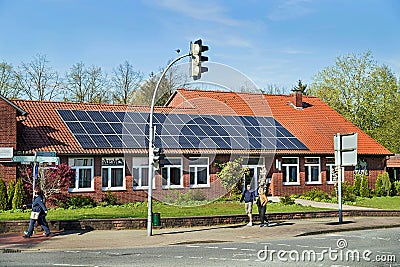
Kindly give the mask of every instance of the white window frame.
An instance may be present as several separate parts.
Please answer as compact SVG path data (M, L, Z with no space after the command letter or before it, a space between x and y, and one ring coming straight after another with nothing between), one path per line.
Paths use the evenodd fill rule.
M70 167L75 170L75 187L71 188L68 189L69 192L91 192L95 191L94 188L94 158L89 158L85 157L79 158L69 158L68 162ZM79 188L79 171L82 170L86 170L84 169L92 171L91 172L91 187L89 188ZM93 165L89 166L75 166L75 161L78 160L91 160Z
M142 185L142 180L147 180L148 182L148 174L149 168L148 164L149 158L147 157L137 157L132 159L132 186L133 190L142 190L147 189L150 187L147 185ZM139 174L138 181L138 185L134 185L133 183L135 180L133 174L134 176L134 169L138 169L138 176ZM153 189L155 189L155 177L153 174L153 180L152 185L153 183ZM147 176L146 174L144 178L143 176L143 169L147 169ZM139 164L137 162L143 162Z
M164 177L162 177L163 171L165 169L167 169L167 180L166 178L167 183L165 186L163 183L162 188L165 189L169 189L176 188L174 189L184 188L183 183L183 173L182 158L176 157L171 157L169 158L165 158L165 162L167 162L169 160L174 160L179 159L180 161L180 165L166 165L164 164L161 169L161 174L162 180L163 182ZM171 174L170 172L171 168L176 168L180 169L180 181L179 185L171 185L170 179Z
M192 168L194 168L193 174L194 173L195 175L194 180L194 184L190 184L190 187L193 188L206 188L210 187L210 183L209 166L209 158L207 157L190 157L189 160L189 180L192 172ZM207 183L205 184L198 184L198 176L199 168L205 168L207 173ZM192 160L198 160L201 159L205 159L207 160L207 164L197 164L191 165L190 162Z
M110 191L126 190L126 186L125 167L125 159L122 157L103 157L102 160L102 174L101 172L102 178L102 191L105 191L112 190ZM123 180L121 181L123 182L122 186L114 187L111 186L112 177L111 176L112 169L122 169ZM123 163L123 165L103 165L103 160L120 160L118 159L122 159ZM107 187L104 187L103 184L103 170L104 170L107 169L108 171L108 178Z
M283 185L300 185L300 181L299 162L299 157L282 157L282 171L284 174L283 170L285 167L286 171L286 174L289 175L289 174L290 167L296 167L297 171L296 173L297 179L297 181L296 182L292 182L288 181L289 179L289 177L283 177ZM297 161L297 163L296 164L290 163L283 163L284 159L296 159Z
M304 165L306 170L305 173L309 175L307 175L305 184L322 184L321 179L321 161L320 157L305 157L305 161L308 159L318 159L318 163L305 163ZM312 175L312 167L318 167L318 180L316 181L311 181Z
M333 163L329 163L327 162L326 164L327 172L329 175L329 181L327 176L326 178L326 183L329 184L335 184L335 181L333 181L333 175L332 175L335 168L335 163L333 160ZM327 159L334 159L334 157L327 157Z

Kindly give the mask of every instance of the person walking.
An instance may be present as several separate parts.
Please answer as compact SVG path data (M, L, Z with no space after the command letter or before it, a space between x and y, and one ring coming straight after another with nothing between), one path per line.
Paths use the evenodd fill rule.
M33 233L34 227L36 222L36 220L40 226L41 224L41 226L45 232L46 237L48 237L51 233L46 220L47 210L47 209L44 203L44 198L42 190L38 189L35 189L33 193L34 194L34 198L32 204L26 206L31 206L32 208L29 227L27 231L23 233L25 233L24 238L30 238Z
M266 218L266 211L268 200L267 196L265 195L265 191L260 187L258 191L259 195L256 202L258 209L260 220L261 222L260 227L267 227L269 226L269 222L268 218ZM265 221L266 220L266 223Z
M247 226L251 226L253 225L252 214L252 208L253 202L255 198L255 194L254 190L250 190L251 188L250 184L248 184L242 194L242 196L240 202L242 203L244 199L245 205L245 211L247 214L249 218L249 222L247 225Z

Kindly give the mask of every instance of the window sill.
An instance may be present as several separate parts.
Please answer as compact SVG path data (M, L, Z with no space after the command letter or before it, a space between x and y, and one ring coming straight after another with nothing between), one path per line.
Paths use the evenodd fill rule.
M206 184L202 185L190 185L190 188L210 188L210 185L209 184Z
M102 190L103 192L112 191L126 191L126 188L124 187L110 187L112 188L107 187L103 187Z
M133 188L132 186L133 190L147 190L150 188L147 186L133 186ZM153 189L154 190L157 188L153 186L152 190Z
M162 186L162 189L184 189L184 187L180 185L178 186L174 185L176 186Z
M83 188L81 189L68 189L69 194L70 193L74 193L87 192L94 192L96 191L92 188Z
M285 182L282 184L286 186L287 185L296 185L297 186L301 184L298 182Z

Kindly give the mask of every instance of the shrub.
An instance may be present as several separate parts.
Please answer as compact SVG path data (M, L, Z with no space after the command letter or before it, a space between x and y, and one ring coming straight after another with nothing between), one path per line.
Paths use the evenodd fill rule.
M6 208L11 209L12 209L12 200L14 196L15 188L15 184L16 186L15 180L11 180L8 185L7 192L7 203L8 207Z
M313 189L307 192L302 194L300 197L301 198L309 200L320 201L326 200L330 200L330 199L329 195L325 192L321 190L314 188Z
M360 196L363 197L370 197L370 191L368 183L368 176L364 174L363 174L361 179Z
M108 190L102 200L102 202L106 205L116 205L118 204L118 200L116 196L109 190Z
M7 204L7 188L5 183L3 179L0 179L0 210L6 210L8 205Z
M400 180L398 181L394 181L393 185L394 193L395 195L400 196Z
M24 190L23 182L21 178L19 178L16 183L15 188L14 195L12 201L12 209L22 209L23 205L25 204L26 198L26 194Z
M295 204L295 200L293 199L288 195L284 195L284 196L280 198L280 203L284 205L291 205Z
M354 193L356 196L360 196L361 179L361 175L360 174L356 174L354 178L354 185L353 183L354 189Z
M378 196L389 196L391 192L391 187L392 187L388 172L384 172L384 173L378 175L378 177L376 183L376 189L375 189L377 197Z
M356 200L355 187L350 185L350 183L346 181L342 183L342 201L345 202L355 202Z
M91 207L95 207L96 205L96 203L94 199L89 196L83 196L77 195L79 196L74 196L69 198L66 202L66 207L64 208L76 208Z

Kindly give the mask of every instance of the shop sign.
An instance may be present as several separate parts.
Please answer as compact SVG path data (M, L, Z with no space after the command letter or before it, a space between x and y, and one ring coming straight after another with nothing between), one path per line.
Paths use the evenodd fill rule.
M124 166L124 159L122 158L103 158L102 161L102 166Z

